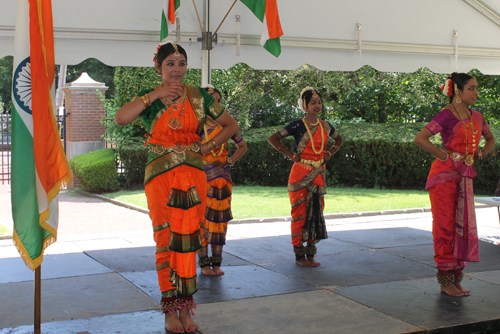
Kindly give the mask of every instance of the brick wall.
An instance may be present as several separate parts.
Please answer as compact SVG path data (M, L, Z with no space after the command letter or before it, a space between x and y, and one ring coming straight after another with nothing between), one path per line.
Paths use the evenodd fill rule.
M104 106L98 95L94 94L71 94L66 96L66 109L70 114L66 119L66 140L72 142L101 141L105 130L105 126L101 122L105 114Z

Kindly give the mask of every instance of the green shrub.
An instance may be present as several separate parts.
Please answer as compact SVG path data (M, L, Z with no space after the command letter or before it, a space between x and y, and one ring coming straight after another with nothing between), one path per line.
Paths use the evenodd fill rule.
M121 186L126 189L134 189L143 186L144 182L145 168L148 154L148 150L143 143L143 138L136 141L128 140L123 142L117 150L118 156L118 161L120 162L122 169L118 179Z
M114 149L102 149L99 150L75 156L70 160L70 166L75 176L79 179L86 191L98 193L108 191L113 191L117 189L119 185L117 179L116 157Z
M428 173L434 158L414 143L415 136L425 125L424 123L386 124L359 123L359 124L344 124L336 127L345 140L341 149L326 165L326 181L329 186L359 186L364 188L411 189L424 189ZM232 180L235 184L277 186L286 186L293 162L277 151L267 142L267 138L277 131L280 127L268 127L246 131L242 133L248 145L248 151L231 169ZM130 144L119 150L120 159L124 167L123 177L121 182L127 189L142 185L147 151L142 144ZM500 145L496 145L492 152L482 161L476 163L477 176L474 181L474 190L486 194L494 194L500 174ZM285 147L295 152L295 144L292 137L281 140ZM500 142L500 126L492 126L492 132ZM440 135L430 138L436 145L440 146ZM236 146L231 142L228 146L229 154L232 155ZM328 148L334 143L331 139L328 144Z
M329 186L358 186L370 188L375 187L393 189L424 189L427 177L432 163L435 159L429 154L414 143L414 139L418 132L424 127L426 123L386 124L375 124L364 123L340 125L337 129L344 139L344 143L341 149L326 165L326 181ZM269 127L244 132L243 135L248 145L248 152L230 169L234 184L277 186L286 186L293 162L277 151L267 142L267 138L280 128ZM476 191L487 194L494 194L500 175L500 145L496 145L490 154L483 160L475 164L478 175L474 180L474 187ZM285 147L295 152L295 145L292 138L286 138L282 142ZM491 126L493 134L500 140L500 126ZM440 136L435 136L430 139L439 147L441 140ZM229 145L230 154L234 149L234 145ZM333 142L329 141L328 149Z

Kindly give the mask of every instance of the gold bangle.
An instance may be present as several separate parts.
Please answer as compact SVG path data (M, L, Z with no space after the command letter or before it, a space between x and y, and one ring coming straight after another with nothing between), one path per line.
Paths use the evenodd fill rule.
M215 140L213 138L210 140L212 140L215 146L215 148L218 147L218 146Z
M144 104L144 108L143 109L147 108L148 107L147 98L144 96L142 96L140 97Z
M149 97L147 93L144 95L147 101L147 105L150 106L151 104L150 98Z

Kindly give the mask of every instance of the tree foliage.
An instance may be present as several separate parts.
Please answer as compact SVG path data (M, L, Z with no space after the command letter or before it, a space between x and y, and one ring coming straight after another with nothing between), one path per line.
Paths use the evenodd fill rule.
M0 59L0 101L3 106L3 112L8 113L11 108L11 91L12 87L13 65L13 56L8 56Z
M242 129L248 129L285 124L295 119L303 117L303 113L298 109L297 100L302 89L307 86L311 86L323 96L324 106L322 118L336 124L358 122L376 123L427 122L448 103L448 98L442 94L440 87L448 75L434 73L424 67L413 73L380 72L369 66L365 66L354 72L340 72L322 71L310 65L305 65L295 70L287 71L255 70L241 63L225 70L212 70L212 84L223 93L223 103L228 111L237 119ZM156 85L159 81L153 68L119 68L116 73L115 80L117 87L114 103L119 106L131 100L138 90ZM483 113L487 121L495 121L500 118L500 77L481 74L478 70L470 73L477 78L479 85L480 97L474 109ZM199 85L201 76L199 70L189 70L184 82Z

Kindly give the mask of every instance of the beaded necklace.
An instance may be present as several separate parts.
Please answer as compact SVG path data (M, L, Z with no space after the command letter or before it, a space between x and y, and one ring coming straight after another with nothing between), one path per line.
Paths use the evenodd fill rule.
M318 121L314 124L310 124L314 126L318 124L319 122L319 126L321 129L322 134L321 136L322 140L321 147L319 151L316 150L314 144L313 137L307 124L308 123L305 117L303 119L304 124L309 135L311 141L311 145L313 150L315 154L319 154L323 151L324 147L324 142L325 132L323 127L322 124L318 118Z

